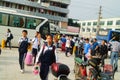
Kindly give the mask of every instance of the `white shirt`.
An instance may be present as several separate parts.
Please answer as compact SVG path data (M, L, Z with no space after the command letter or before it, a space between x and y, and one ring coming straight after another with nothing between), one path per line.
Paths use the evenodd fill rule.
M23 37L21 38L20 38L18 42L19 44L23 41L28 41L28 43L30 43L30 39L26 37L27 38Z
M11 33L9 31L7 34L7 38L10 37Z
M36 37L32 39L33 45L32 43L32 48L38 49L38 43L39 45L38 37L37 39Z
M66 42L66 47L70 47L70 40L68 38Z

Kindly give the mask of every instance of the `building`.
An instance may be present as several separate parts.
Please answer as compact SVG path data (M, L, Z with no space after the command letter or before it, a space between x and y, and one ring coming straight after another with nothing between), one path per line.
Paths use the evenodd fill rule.
M78 21L78 22L80 25L81 26L79 35L82 37L95 38L96 37L97 25L97 20L85 20L83 21ZM100 22L100 27L99 34L106 35L104 34L108 34L104 31L109 30L120 30L120 18L108 18L104 19L101 19Z
M68 25L67 26L68 22L68 14L69 12L68 7L70 3L70 0L0 0L0 8L6 9L13 10L17 11L19 13L32 15L44 17L49 19L49 22L53 23L59 26L64 29L66 29Z

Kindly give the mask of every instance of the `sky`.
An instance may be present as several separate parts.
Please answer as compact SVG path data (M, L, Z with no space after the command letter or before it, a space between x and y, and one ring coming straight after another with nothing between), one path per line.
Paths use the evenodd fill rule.
M96 19L98 18L98 14L100 5L102 6L102 18L109 18L116 17L120 17L120 0L71 0L71 4L69 6L69 16L68 14L69 18L72 18L82 20L87 20Z

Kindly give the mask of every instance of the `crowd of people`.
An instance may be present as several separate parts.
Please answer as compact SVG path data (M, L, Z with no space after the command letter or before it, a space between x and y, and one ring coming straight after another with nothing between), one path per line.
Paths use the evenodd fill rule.
M86 63L90 58L98 56L100 59L101 57L101 66L104 66L105 62L105 58L106 59L108 55L108 51L111 50L111 65L116 64L118 70L118 61L120 49L120 43L117 41L116 40L114 36L108 43L106 40L102 40L99 44L96 38L92 39L86 38L82 38L71 36L61 35L61 36L57 34L53 35L47 34L46 36L46 40L44 40L41 38L41 34L38 32L35 33L35 36L31 41L27 36L28 33L27 30L24 30L23 29L21 38L19 40L19 46L18 50L19 54L19 61L20 69L21 73L24 73L24 61L28 51L28 45L29 47L31 43L32 45L32 50L31 52L33 57L33 61L34 65L38 66L39 64L40 68L40 78L43 80L47 80L48 78L49 66L51 66L51 64L56 62L57 58L56 52L56 48L61 48L61 52L62 51L64 52L66 57L68 57L72 55L76 55L74 56L83 59ZM7 34L6 47L9 42L9 47L11 50L11 40L13 39L13 35L10 34L12 34L10 30L11 29L8 29Z
M120 44L116 39L116 37L114 37L108 42L105 40L101 40L103 41L98 42L96 38L93 39L85 38L74 37L68 36L63 35L60 40L62 45L61 46L61 50L64 51L65 51L65 56L67 56L67 57L74 54L76 58L77 57L78 57L82 59L86 62L87 61L91 58L98 57L101 59L101 66L104 66L105 64L105 60L108 56L108 51L112 53L109 56L111 57L110 64L113 65L115 64L117 68L118 71L118 62L120 50Z

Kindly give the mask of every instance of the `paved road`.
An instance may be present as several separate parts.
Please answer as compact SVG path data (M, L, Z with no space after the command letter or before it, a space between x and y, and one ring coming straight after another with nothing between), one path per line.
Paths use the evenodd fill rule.
M3 50L2 51L2 55L0 55L0 80L40 80L39 76L38 75L34 75L32 72L32 70L33 66L25 66L25 72L26 73L22 74L20 72L18 61L18 54L17 49L11 49L13 50L5 49ZM68 65L70 68L71 72L69 76L68 77L72 80L74 80L74 74L73 70L74 66L74 56L66 57L65 57L63 52L58 51L58 62L64 63ZM118 71L115 75L115 80L120 80L119 75L120 77L120 64L119 66L119 73ZM50 73L49 78L49 80L54 80L55 77ZM109 60L106 60L106 62L109 62ZM120 61L118 62L120 63Z

